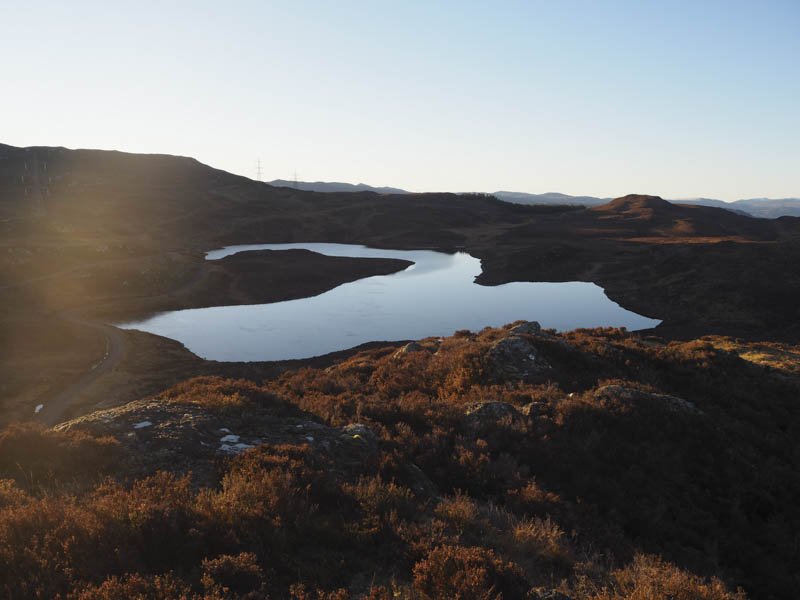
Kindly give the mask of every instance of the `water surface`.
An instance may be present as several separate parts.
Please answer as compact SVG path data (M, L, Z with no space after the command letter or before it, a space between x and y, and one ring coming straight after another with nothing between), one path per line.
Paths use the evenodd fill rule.
M266 304L216 307L165 312L145 320L119 325L124 328L141 330L178 340L200 357L220 361L260 361L305 358L352 347L368 341L388 341L450 335L460 329L479 330L486 326L498 326L521 319L538 321L543 327L567 331L578 327L623 326L631 330L653 327L660 322L624 309L605 296L603 289L592 283L515 282L497 286L479 286L473 281L481 272L480 261L466 253L448 254L431 251L382 250L355 245L319 243L294 243L233 246L209 252L205 258L215 260L241 251L305 249L331 256L405 259L415 263L405 270L394 274L369 277L341 285L315 297Z

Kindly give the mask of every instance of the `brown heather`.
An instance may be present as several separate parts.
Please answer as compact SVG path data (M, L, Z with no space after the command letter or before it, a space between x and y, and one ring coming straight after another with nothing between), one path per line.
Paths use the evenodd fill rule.
M205 377L186 381L160 395L167 402L192 403L215 411L245 414L265 406L337 427L360 421L378 437L372 453L356 460L310 445L261 445L221 464L220 484L210 489L194 485L191 477L158 472L137 481L124 477L126 457L115 439L15 425L0 434L0 597L96 600L114 598L343 600L347 598L438 600L569 598L576 600L742 600L741 585L752 598L791 598L800 583L796 578L800 456L797 452L799 387L796 379L717 347L725 340L711 339L684 343L643 340L619 330L580 330L560 336L530 338L550 367L525 380L495 379L489 355L492 345L507 334L502 328L460 333L443 341L421 340L426 349L395 356L396 347L359 352L327 370L299 369L262 384ZM469 408L484 402L503 402L514 408L496 416L467 414Z

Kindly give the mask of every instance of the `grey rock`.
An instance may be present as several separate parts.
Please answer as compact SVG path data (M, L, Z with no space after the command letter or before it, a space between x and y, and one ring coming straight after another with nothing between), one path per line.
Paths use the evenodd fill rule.
M120 477L144 477L159 471L167 471L180 475L191 472L193 485L200 488L217 484L221 461L228 457L244 452L263 444L276 445L309 445L321 452L340 452L355 461L377 448L376 436L364 425L355 425L340 429L312 421L299 410L297 416L286 416L285 409L277 410L255 405L242 414L211 410L199 405L173 403L154 398L132 402L120 407L92 413L55 426L59 430L84 430L94 435L115 437L125 448L127 459L118 467ZM152 426L134 428L147 420Z
M503 402L492 401L492 402L479 403L468 408L465 414L484 419L498 420L509 415L512 416L518 414L517 408L507 403Z
M488 360L490 375L498 379L523 379L541 372L550 368L549 364L539 356L538 350L528 338L517 335L512 335L496 342L488 353Z
M351 441L361 441L370 444L377 444L377 438L373 432L365 425L358 423L350 424L342 428L342 437L349 437Z
M392 356L392 358L397 359L401 358L405 355L411 352L428 351L428 349L422 346L416 342L411 342L398 349Z
M476 404L468 408L466 412L467 422L474 426L481 426L491 424L505 424L509 425L523 420L522 414L513 406L504 402L495 402L494 401Z
M429 477L414 463L409 463L404 466L408 477L410 485L415 494L440 499L441 494L437 487Z
M535 321L525 321L516 325L510 329L510 333L517 335L525 334L532 335L539 335L542 331L541 327L539 323Z
M679 397L670 395L648 392L625 386L617 385L607 385L599 388L594 392L594 396L598 398L612 398L627 404L639 404L643 402L651 402L669 411L699 415L704 413L691 402Z

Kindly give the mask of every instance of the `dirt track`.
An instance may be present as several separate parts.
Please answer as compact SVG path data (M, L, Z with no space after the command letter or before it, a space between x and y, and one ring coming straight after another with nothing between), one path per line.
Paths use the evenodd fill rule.
M210 298L207 277L221 263L232 277L230 288L225 294L235 291L240 303L254 303L271 302L315 295L348 281L374 275L395 272L409 266L407 261L388 259L358 259L342 257L328 257L305 251L274 252L263 251L248 253L213 264L205 260L188 280L167 292L130 299L137 306L155 306L159 302L171 303L170 309L183 309L185 302L195 302L201 297L201 305L214 305ZM82 402L88 403L82 410L108 400L102 386L86 392L97 380L114 370L130 351L134 353L133 361L141 358L142 346L128 343L126 333L102 321L118 321L120 316L87 316L93 311L116 307L121 300L107 297L98 302L60 311L56 316L75 325L102 333L106 341L106 348L102 358L66 387L39 401L44 406L34 418L40 422L52 426L72 416L71 411ZM160 353L156 342L147 344L148 352ZM223 297L220 303L231 303ZM127 362L121 368L126 371Z
M80 325L101 331L106 336L106 350L101 361L92 365L91 369L67 388L59 393L54 397L44 403L44 406L37 415L37 419L46 425L53 426L59 422L70 406L74 398L101 376L111 371L124 356L126 345L124 337L121 331L115 327L101 323L86 320L70 315L64 315L67 320Z

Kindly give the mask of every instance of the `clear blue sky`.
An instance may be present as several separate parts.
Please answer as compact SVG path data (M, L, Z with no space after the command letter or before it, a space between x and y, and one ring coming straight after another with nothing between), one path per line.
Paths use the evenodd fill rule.
M703 196L725 199L800 196L800 1L691 1L363 2L42 1L4 3L0 16L0 142L16 145L56 145L189 155L214 166L253 177L257 158L261 157L264 179L291 178L296 168L300 180L333 180L397 186L416 191L544 191L611 196L641 191L671 198Z

